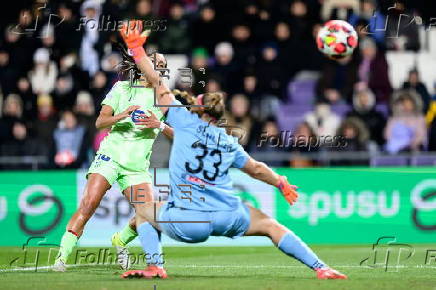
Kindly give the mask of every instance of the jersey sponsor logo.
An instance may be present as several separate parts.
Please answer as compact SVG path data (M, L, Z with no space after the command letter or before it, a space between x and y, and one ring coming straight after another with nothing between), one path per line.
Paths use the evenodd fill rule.
M145 112L141 110L136 110L132 112L131 117L131 118L134 123L138 122L143 119L145 119L145 117L142 117L138 115L145 114Z

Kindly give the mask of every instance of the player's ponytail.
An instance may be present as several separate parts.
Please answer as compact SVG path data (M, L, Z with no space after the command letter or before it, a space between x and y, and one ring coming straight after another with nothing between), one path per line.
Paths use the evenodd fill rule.
M171 91L180 102L185 105L200 105L205 107L190 107L191 112L197 113L200 117L205 113L211 117L216 120L222 118L224 111L224 97L222 93L208 93L200 95L196 97L191 95L185 91L175 90Z
M216 120L221 119L224 113L225 106L224 105L224 96L222 93L216 92L214 93L207 93L203 95L203 105L205 105L204 112L205 113L212 117Z

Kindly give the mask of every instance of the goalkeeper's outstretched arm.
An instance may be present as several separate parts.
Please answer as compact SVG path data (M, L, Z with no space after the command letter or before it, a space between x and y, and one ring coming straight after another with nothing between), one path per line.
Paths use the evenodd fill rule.
M252 177L259 180L271 185L276 186L282 193L285 198L291 205L295 203L298 197L298 195L296 191L297 187L288 183L286 176L281 176L276 173L269 167L265 163L257 161L250 157L244 166L244 167L240 169Z
M145 52L143 45L146 41L148 37L149 31L142 31L142 21L138 20L125 23L120 31L121 36L132 54L136 64L139 69L145 76L148 82L156 89L157 101L160 106L161 111L165 114L168 109L166 106L170 105L174 102L175 98L166 85L162 82L160 74L155 68L152 61ZM157 54L157 62L161 61L165 61L162 55Z

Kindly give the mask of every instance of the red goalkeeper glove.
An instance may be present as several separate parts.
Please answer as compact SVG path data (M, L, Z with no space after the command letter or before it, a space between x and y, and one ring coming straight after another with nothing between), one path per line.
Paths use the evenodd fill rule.
M293 185L290 184L285 176L279 176L279 181L277 186L280 191L290 205L292 205L296 202L298 197L298 193L296 192L297 186Z
M145 51L143 46L149 36L150 30L142 31L143 27L141 20L130 20L125 23L122 26L120 33L124 41L132 54L135 61L139 61L145 55Z

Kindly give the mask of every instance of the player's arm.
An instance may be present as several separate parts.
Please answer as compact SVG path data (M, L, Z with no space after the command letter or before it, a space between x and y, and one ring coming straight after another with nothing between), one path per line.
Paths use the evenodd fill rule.
M143 125L147 128L159 128L164 135L169 139L172 140L174 135L174 129L169 126L162 121L160 121L157 117L152 111L148 110L149 115L143 114L139 115L144 118L139 118L139 119L136 123L136 125Z
M113 115L113 110L111 106L107 105L103 105L95 124L97 129L101 129L110 127L119 121L129 117L132 112L140 108L140 106L130 106L124 111L123 112L116 115Z
M296 186L290 184L287 180L286 176L281 176L276 173L269 167L265 163L257 161L250 157L249 157L245 165L240 169L252 177L259 180L269 184L275 186L280 190L287 201L292 205L295 203L298 197L298 193L296 191Z
M130 21L124 24L120 32L123 39L132 54L133 57L137 66L151 84L156 90L158 104L162 106L167 106L171 104L175 101L175 98L168 88L161 80L160 73L155 70L152 62L145 52L143 45L148 37L149 31L142 31L142 21L138 20L136 21ZM168 109L168 107L159 107L164 114Z

